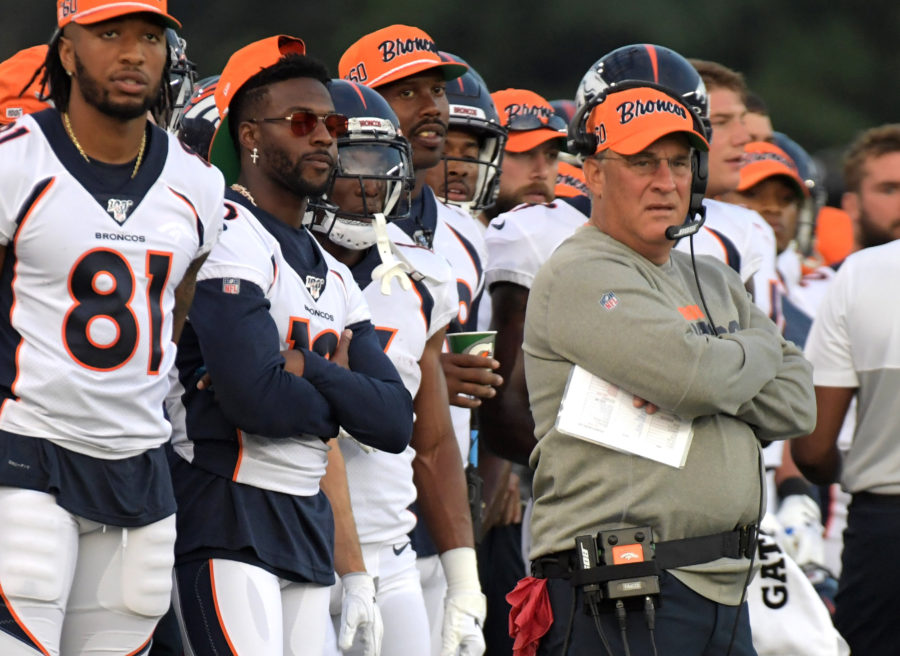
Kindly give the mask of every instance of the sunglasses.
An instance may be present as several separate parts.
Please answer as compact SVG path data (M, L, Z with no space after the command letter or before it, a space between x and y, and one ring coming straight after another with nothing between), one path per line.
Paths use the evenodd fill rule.
M340 137L346 135L348 131L348 118L342 114L334 113L327 113L323 115L319 115L307 110L298 110L288 116L284 117L253 119L248 119L249 122L274 122L289 121L292 133L298 137L306 136L315 130L320 120L324 123L329 134L333 137Z
M506 126L509 131L526 131L547 128L559 131L567 131L567 125L564 119L554 114L545 120L540 116L536 114L519 114L510 118Z

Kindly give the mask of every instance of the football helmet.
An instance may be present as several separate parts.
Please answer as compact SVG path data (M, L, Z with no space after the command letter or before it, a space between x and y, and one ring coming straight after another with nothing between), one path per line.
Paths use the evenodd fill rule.
M177 133L183 111L192 96L197 78L196 68L193 62L188 59L186 53L186 43L173 28L166 28L165 33L169 57L168 68L169 96L171 100L171 106L168 116L155 116L158 125L171 132Z
M576 91L575 100L577 111L570 124L567 145L569 151L584 156L592 153L594 148L586 148L592 141L587 136L585 123L593 107L617 87L634 87L643 83L681 99L693 116L695 126L709 142L712 133L709 120L709 103L707 90L701 77L688 60L675 51L654 44L633 44L615 49L597 60L583 76ZM690 203L687 217L681 227L671 226L666 233L667 237L674 240L695 234L705 222L705 208L702 203L708 179L708 152L694 151L694 160Z
M678 94L702 120L708 140L710 136L708 94L703 80L687 59L675 51L654 44L634 44L618 48L598 59L588 70L578 85L575 98L576 107L580 109L600 93L624 81L647 81L663 86Z
M550 100L550 104L553 108L555 113L568 124L574 116L577 110L576 104L571 100L565 99Z
M576 103L573 100L565 99L550 100L550 105L553 107L555 114L565 121L568 127L577 111ZM581 168L581 161L575 153L568 150L570 144L567 138L566 146L566 150L560 152L559 157L560 161L575 167Z
M328 85L336 112L348 117L348 132L338 138L338 164L326 198L310 199L311 230L327 234L331 241L346 248L361 250L376 244L376 234L373 224L374 214L381 214L390 219L404 218L409 213L410 193L414 183L411 149L407 140L402 137L398 119L388 103L378 92L358 83L336 78Z
M214 98L215 90L220 76L216 75L202 79L195 84L193 93L181 111L177 123L176 134L182 142L202 157L207 160L211 141L220 121Z
M479 139L479 151L477 159L478 171L471 200L459 201L444 197L443 201L460 207L470 213L478 212L494 203L499 183L502 161L507 135L506 129L502 126L495 106L485 82L470 65L468 71L459 78L447 82L446 93L450 108L449 127L472 133ZM448 187L453 176L453 167L448 163L453 161L466 162L464 158L444 156L441 163L444 175L444 190ZM445 52L439 52L444 61L469 65L458 56Z
M774 132L773 137L774 143L791 157L795 163L799 174L809 193L805 199L798 218L797 231L795 238L798 250L804 255L811 256L813 248L813 239L815 232L815 221L819 210L826 202L826 191L824 181L820 170L815 161L804 148L781 132Z

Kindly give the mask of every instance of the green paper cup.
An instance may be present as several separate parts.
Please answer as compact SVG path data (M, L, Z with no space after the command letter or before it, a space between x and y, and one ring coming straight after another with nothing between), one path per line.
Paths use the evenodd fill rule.
M446 335L449 345L451 351L455 353L476 355L489 358L493 357L496 333L496 331L482 331L478 332L467 332L449 333Z

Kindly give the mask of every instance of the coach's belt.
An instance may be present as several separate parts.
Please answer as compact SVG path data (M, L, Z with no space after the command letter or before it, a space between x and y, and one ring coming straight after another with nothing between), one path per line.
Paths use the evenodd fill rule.
M750 558L755 549L757 537L757 527L754 523L734 530L711 535L660 542L654 545L655 558L653 562L658 569L671 569L710 562L722 558ZM537 578L556 578L571 579L574 568L575 550L571 549L542 556L532 562L532 575Z

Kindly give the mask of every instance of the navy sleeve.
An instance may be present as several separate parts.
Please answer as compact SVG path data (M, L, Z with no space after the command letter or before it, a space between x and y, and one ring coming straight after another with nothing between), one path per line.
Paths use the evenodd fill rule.
M269 304L261 289L252 283L243 280L238 294L224 293L221 278L198 282L189 316L192 326L198 337L204 363L210 376L218 405L228 420L244 431L273 438L297 436L304 433L326 438L336 437L339 423L329 401L319 392L311 381L284 371L277 330L268 312Z
M329 402L340 425L351 435L360 442L389 453L400 453L405 449L411 439L413 419L412 399L394 366L383 351L371 322L366 321L347 326L354 332L349 349L350 371L330 362L314 352L304 351L305 361L304 375Z

